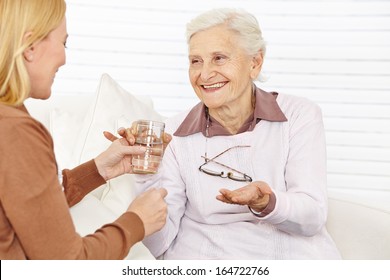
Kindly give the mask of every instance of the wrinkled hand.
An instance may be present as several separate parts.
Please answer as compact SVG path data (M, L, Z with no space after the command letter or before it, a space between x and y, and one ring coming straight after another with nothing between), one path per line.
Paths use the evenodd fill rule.
M267 206L269 202L269 198L272 193L271 189L266 182L257 181L249 184L241 188L232 191L225 189L221 189L220 192L221 194L216 197L216 199L229 204L247 205L255 211L260 212Z
M164 198L167 194L167 189L161 188L159 189L150 189L143 193L133 200L128 209L128 211L136 213L140 218L143 222L145 230L145 237L161 229L165 225L167 216L167 205Z
M145 153L146 149L144 147L136 146L130 146L127 140L123 138L114 140L107 150L103 152L95 158L95 163L97 167L99 173L106 181L113 178L126 173L132 173L132 155L139 155Z

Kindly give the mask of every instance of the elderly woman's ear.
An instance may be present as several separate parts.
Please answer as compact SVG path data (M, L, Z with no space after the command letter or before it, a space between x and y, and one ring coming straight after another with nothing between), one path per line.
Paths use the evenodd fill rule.
M256 80L259 75L262 68L263 60L263 54L261 50L259 50L259 51L252 59L252 61L251 77L254 81L255 78Z

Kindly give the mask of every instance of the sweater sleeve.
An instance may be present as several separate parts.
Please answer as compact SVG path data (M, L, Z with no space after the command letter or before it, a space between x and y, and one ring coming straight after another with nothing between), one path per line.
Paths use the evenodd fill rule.
M71 170L67 169L62 171L63 177L63 182L64 192L68 203L70 207L76 204L87 194L96 188L105 183L105 181L101 175L99 174L94 160L91 160Z
M322 114L320 108L316 105L307 102L295 107L294 111L289 116L289 121L286 125L286 136L288 137L286 150L288 155L285 170L285 182L287 191L275 190L276 202L274 211L261 219L269 222L273 224L279 229L286 232L306 236L312 236L318 233L322 229L326 222L327 213L326 172L326 150L325 133L322 118Z

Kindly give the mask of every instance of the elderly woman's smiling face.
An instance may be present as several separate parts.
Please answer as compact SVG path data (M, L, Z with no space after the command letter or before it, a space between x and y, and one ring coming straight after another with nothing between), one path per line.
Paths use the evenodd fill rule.
M258 75L261 69L262 59L261 53L255 58L249 55L241 45L239 40L239 36L233 31L229 29L224 25L219 25L194 34L189 41L189 75L192 86L200 100L202 100L209 109L217 109L225 106L230 107L241 106L242 102L247 102L250 98L252 90L252 82Z

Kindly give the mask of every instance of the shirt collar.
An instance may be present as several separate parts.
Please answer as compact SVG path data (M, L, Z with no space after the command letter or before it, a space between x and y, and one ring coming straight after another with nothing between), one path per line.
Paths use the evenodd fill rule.
M255 90L256 101L253 115L245 122L243 126L239 131L239 133L253 130L256 124L261 120L265 120L273 122L282 122L287 121L287 119L281 110L276 100L278 93L274 92L266 92L254 86ZM174 136L182 137L201 132L206 136L207 116L208 118L207 107L201 102L194 106L185 118L174 134ZM216 120L210 117L211 125L209 128L209 136L226 135L231 135L228 131L221 126Z

